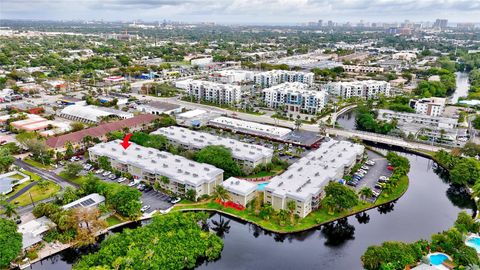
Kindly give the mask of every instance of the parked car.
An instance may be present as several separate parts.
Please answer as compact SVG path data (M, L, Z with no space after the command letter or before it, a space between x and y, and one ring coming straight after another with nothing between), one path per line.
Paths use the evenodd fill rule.
M386 167L388 168L387 169L391 171L395 170L394 169L394 167L390 165Z
M101 175L105 177L106 177L110 175L112 173L110 171L106 171Z
M129 183L128 186L131 187L135 186L137 183L136 183L132 181L132 182Z
M98 170L94 172L97 174L101 174L105 171L102 169L98 169Z
M366 171L367 171L371 168L365 165L364 165L360 168Z
M359 184L352 181L348 181L347 184L347 185L355 187Z
M139 184L141 185L138 185L137 189L141 191L143 191L144 190L146 186L143 184Z
M177 197L178 198L173 198L169 201L173 204L175 204L181 201L181 199Z
M362 174L367 174L368 172L366 170L360 169L356 172L364 173Z
M389 179L389 178L385 176L381 176L380 175L379 180L386 181L390 180Z
M144 190L142 191L147 192L148 192L154 189L150 186L146 186Z
M381 186L380 183L377 183L374 187L377 189L382 190L383 188L382 184Z
M371 160L368 160L364 163L367 165L371 166L375 165L375 161Z
M150 205L146 205L141 208L141 212L144 212L150 209L152 207Z
M127 178L123 177L120 178L116 181L119 183L121 183L127 180Z
M117 176L115 174L111 174L107 177L111 180L113 180L117 179Z

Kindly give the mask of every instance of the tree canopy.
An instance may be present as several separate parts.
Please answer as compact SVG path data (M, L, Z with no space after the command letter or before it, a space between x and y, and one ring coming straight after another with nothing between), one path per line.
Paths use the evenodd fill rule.
M231 151L227 148L222 146L207 146L199 151L195 156L195 161L205 163L212 165L216 167L224 170L224 178L226 179L232 176L239 176L243 174L240 167L233 159Z
M151 223L142 227L134 229L126 229L121 233L110 236L101 243L99 251L89 255L83 256L74 267L75 270L85 270L94 267L103 267L107 269L113 268L122 269L156 269L177 270L189 268L194 268L198 259L204 258L210 261L218 258L223 247L223 243L221 239L214 234L202 231L198 224L199 218L197 213L173 213L154 217Z
M350 188L346 186L336 182L331 182L324 189L326 195L324 200L327 200L327 205L334 209L339 211L351 208L357 205L359 202L357 194Z
M17 225L13 221L1 218L0 219L0 269L8 268L10 262L14 260L20 253L22 248L22 235L17 232Z

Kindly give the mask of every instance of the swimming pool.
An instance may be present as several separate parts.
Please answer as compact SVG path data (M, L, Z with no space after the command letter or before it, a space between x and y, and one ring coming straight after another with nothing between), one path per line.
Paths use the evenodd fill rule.
M430 262L433 265L441 265L443 262L444 261L448 259L448 258L445 254L439 253L428 256L430 257L429 258Z
M266 188L264 187L270 183L268 182L264 182L266 183L261 183L257 185L257 189L258 191L262 191Z
M476 249L477 253L480 253L480 238L478 237L473 237L471 238L466 241L466 245L470 247L472 247Z

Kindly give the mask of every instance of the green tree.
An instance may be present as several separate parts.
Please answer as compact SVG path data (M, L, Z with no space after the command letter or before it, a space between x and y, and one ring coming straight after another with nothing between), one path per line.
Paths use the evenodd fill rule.
M408 244L400 242L391 241L382 243L380 246L370 246L361 257L361 260L365 269L370 270L377 270L392 269L399 270L403 269L407 266L416 264L422 257L422 249L425 243L421 241L413 244Z
M473 158L463 158L458 161L450 171L450 178L453 183L461 185L474 184L480 177L480 162Z
M118 191L108 198L109 203L122 215L131 218L135 218L142 214L140 210L142 206L140 202L141 192L136 189L133 189L125 186L121 186Z
M222 185L218 185L214 187L214 190L212 194L212 198L215 200L217 199L222 201L226 201L230 199L230 197L228 192Z
M22 246L22 235L17 232L17 228L16 224L12 221L0 218L0 246L2 247L0 250L0 269L8 268L11 261L12 261L20 254Z
M216 167L224 170L224 180L232 176L241 176L242 172L240 167L234 160L232 156L231 150L225 147L221 146L207 146L202 149L195 155L195 159L197 162L206 163L212 165Z
M186 192L185 196L187 200L194 201L195 203L196 199L197 194L195 189L188 189Z
M292 200L291 200L287 202L287 208L289 213L290 219L290 223L294 224L294 218L296 207L296 202Z
M97 160L98 165L101 169L110 171L112 169L110 160L105 156L99 156Z
M363 187L363 189L362 187L358 193L359 193L359 194L363 199L364 200L368 199L366 198L371 198L373 196L373 192L371 188L367 187Z
M76 178L83 168L81 164L73 162L70 162L65 165L63 172L67 177L72 178Z
M11 153L7 148L1 147L0 150L0 172L3 172L1 173L8 171L8 170L15 160L15 159L11 154Z
M330 197L334 204L334 209L340 211L345 209L349 209L359 204L358 197L354 191L348 187L339 183L335 182L331 182L324 188L326 197Z

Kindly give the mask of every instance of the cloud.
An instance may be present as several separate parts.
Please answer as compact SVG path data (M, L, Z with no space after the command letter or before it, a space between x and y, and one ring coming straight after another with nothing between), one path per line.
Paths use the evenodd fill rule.
M162 18L186 21L202 21L249 22L302 22L313 19L331 19L337 21L353 21L358 19L387 21L409 19L431 20L437 17L445 17L453 20L478 21L480 12L480 0L100 0L0 0L0 18L47 19L95 19L116 20L120 19L129 20L136 19L153 20Z

